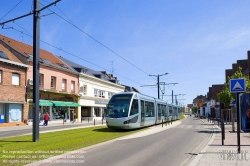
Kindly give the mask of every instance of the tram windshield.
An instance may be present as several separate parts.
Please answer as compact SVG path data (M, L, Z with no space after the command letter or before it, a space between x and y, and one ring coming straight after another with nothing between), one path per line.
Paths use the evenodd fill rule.
M107 107L107 112L106 117L115 118L128 117L129 107L132 96L132 94L122 94L120 95L114 95L110 100Z

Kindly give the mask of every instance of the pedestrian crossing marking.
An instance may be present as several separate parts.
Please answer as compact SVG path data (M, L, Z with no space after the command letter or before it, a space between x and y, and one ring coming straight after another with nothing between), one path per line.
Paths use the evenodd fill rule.
M184 128L189 129L205 129L206 126L202 126L192 125L180 125L175 127L176 128L181 128L186 129Z

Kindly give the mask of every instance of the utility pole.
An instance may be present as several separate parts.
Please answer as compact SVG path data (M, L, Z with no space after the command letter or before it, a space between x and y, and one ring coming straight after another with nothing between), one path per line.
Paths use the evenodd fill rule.
M40 49L40 12L45 9L55 4L62 0L57 0L44 7L40 9L40 0L35 0L33 1L34 5L33 4L34 8L33 12L32 12L16 18L0 23L0 26L4 26L4 24L20 19L33 14L33 130L33 142L38 142L39 140L39 69Z
M160 86L159 77L165 75L169 74L167 73L166 73L159 75L160 74L156 75L148 75L151 76L156 76L157 77L157 81L158 93L158 99L160 99ZM156 86L154 85L144 85L142 86L139 87L150 86Z
M36 117L39 117L39 68L40 50L40 17L39 19L40 14L41 13L37 11L40 9L40 0L34 0L34 4L33 25L33 66L33 109L33 142L35 142L39 141L39 118Z

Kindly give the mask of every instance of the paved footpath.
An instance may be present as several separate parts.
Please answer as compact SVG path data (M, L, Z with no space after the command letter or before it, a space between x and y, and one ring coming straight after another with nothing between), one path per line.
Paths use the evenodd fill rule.
M237 132L232 132L232 125L225 125L225 136L224 145L222 145L221 130L217 125L217 123L213 125L214 131L213 136L209 142L203 149L194 159L189 165L190 166L250 166L250 133L240 133L241 152L242 153L238 154L237 145ZM237 129L237 126L235 126L235 129ZM234 124L237 125L237 123Z

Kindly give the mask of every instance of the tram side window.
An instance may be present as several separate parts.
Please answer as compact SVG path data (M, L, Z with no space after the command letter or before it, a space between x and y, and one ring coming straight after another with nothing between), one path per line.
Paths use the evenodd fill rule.
M166 108L165 104L164 106L163 104L161 108L162 108L162 116L165 116Z
M150 117L154 117L155 116L154 103L150 102L149 105L149 115Z
M130 116L138 113L138 100L134 99L132 103L130 114Z
M158 104L157 107L158 105L158 116L161 116L162 112L162 105Z
M145 101L145 117L154 117L155 116L154 103L153 102L149 102Z
M172 108L170 106L169 110L169 114L172 114Z

